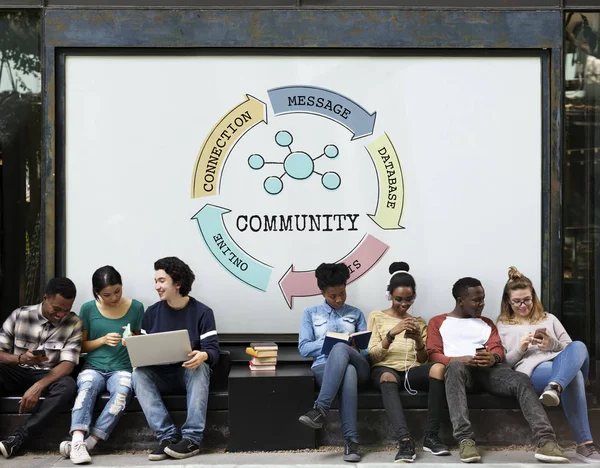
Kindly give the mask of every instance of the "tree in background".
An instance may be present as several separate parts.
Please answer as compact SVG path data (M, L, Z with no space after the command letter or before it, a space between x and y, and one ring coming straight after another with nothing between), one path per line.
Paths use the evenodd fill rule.
M41 96L39 92L41 80L40 47L40 13L35 11L0 12L0 212L0 321L20 304L38 302L40 289L40 219L41 197Z

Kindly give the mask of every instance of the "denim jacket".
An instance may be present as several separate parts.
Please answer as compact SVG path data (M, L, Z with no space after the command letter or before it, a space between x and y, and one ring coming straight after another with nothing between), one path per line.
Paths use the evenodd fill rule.
M311 357L315 358L312 367L325 364L328 355L320 354L326 333L331 332L345 333L349 334L367 329L367 324L363 313L358 309L345 303L341 310L336 310L331 307L325 301L318 305L307 308L304 312L299 335L299 343L298 348L301 355L305 357ZM368 350L361 350L360 353L366 358L368 355Z

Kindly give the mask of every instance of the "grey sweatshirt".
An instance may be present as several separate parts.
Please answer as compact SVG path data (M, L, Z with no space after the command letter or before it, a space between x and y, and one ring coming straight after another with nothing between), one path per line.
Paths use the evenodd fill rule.
M498 322L497 325L498 331L505 349L505 362L518 371L526 374L530 376L538 365L544 362L552 360L572 341L562 324L554 315L547 313L546 319L538 324L533 324L523 325L519 324L511 325ZM538 345L530 345L525 352L521 351L520 345L522 338L530 332L534 332L539 328L546 328L546 333L551 337L552 343L549 351L544 351L539 349Z

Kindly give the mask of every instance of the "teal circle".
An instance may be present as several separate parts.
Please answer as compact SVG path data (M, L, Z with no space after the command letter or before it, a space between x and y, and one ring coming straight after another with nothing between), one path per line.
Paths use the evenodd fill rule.
M282 191L283 187L283 183L277 176L271 176L264 180L264 188L269 194L274 195L278 194Z
M248 159L248 163L251 168L256 170L261 169L264 165L264 159L261 155L257 154L252 154Z
M324 187L330 190L336 190L341 184L341 178L337 173L333 172L326 172L322 177L322 183Z
M292 135L288 132L284 130L276 133L275 138L276 143L280 146L283 147L288 147L292 144L293 140L293 139Z
M338 148L334 145L327 145L324 149L324 154L329 158L334 158L338 156L339 152Z
M286 158L284 162L284 168L287 174L294 179L301 180L307 179L313 172L314 168L314 163L311 157L306 153L298 151L290 153Z

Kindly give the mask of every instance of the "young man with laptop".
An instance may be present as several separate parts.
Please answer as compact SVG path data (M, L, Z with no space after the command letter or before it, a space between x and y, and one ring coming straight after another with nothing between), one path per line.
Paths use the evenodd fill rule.
M156 461L170 457L182 459L198 454L205 426L211 368L215 366L219 358L219 346L213 311L208 307L189 295L195 276L187 264L175 257L166 257L155 262L155 289L159 295L160 301L149 307L145 314L142 327L149 335L180 330L187 330L191 344L191 351L184 362L136 367L133 373L133 384L138 399L150 427L156 434L160 444L149 456L149 460ZM175 426L161 398L161 394L185 391L187 398L187 418L180 431ZM127 340L139 340L145 337L132 337ZM136 365L132 355L132 364Z

